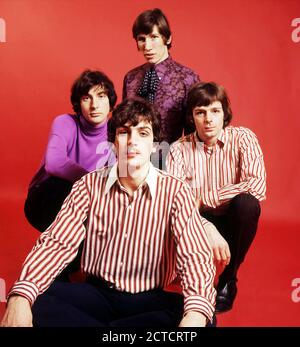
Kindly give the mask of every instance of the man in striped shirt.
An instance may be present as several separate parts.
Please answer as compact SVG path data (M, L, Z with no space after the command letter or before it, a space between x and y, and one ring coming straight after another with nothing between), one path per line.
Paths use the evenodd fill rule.
M155 151L154 140L159 141L160 121L152 106L143 100L124 100L114 111L109 124L109 140L115 144L118 160L115 166L88 173L76 182L52 225L42 234L23 265L21 274L11 290L2 326L50 326L173 327L204 326L212 320L216 293L213 284L215 273L212 252L189 186L178 178L154 168L150 161L151 153ZM71 283L54 281L61 271L75 258L79 245L84 240L81 268L87 276L86 283ZM183 295L164 290L179 273L182 281Z
M192 187L202 216L215 225L206 225L208 239L213 250L218 273L222 272L217 285L216 312L218 313L227 311L231 309L237 292L237 272L255 236L260 212L260 201L265 199L266 185L266 176L262 151L259 145L255 134L247 128L229 126L232 116L229 100L224 88L214 83L197 83L189 92L187 103L187 118L197 131L184 137L173 144L168 155L166 165L168 171L184 180Z

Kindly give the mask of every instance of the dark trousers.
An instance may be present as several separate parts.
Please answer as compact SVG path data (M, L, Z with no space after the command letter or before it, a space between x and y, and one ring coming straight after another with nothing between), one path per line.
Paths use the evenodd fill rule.
M55 176L51 176L40 184L35 186L31 187L28 193L24 208L25 215L30 224L35 228L41 232L44 232L51 224L54 220L57 214L60 210L63 203L65 199L70 192L72 188L72 183L68 181Z
M254 239L257 230L258 220L261 212L259 201L253 196L247 193L243 193L236 196L231 200L226 214L221 216L208 212L202 212L202 216L214 224L220 233L229 244L231 255L231 259L229 264L225 269L219 278L219 282L218 287L223 287L228 281L237 279L237 272L247 253L251 244Z
M163 291L158 289L140 293L134 294L118 291L110 287L104 282L100 280L96 280L85 283L68 283L56 281L52 284L46 292L39 296L32 307L33 317L33 325L39 327L158 327L177 327L183 315L183 298L180 294Z

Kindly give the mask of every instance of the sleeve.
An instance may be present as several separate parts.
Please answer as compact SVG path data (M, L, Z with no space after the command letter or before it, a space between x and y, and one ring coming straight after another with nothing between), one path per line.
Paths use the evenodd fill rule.
M89 208L90 200L85 180L81 179L75 183L70 194L66 199L61 210L52 224L39 238L23 264L21 273L19 278L15 283L8 295L9 296L16 294L27 298L32 305L37 296L43 293L64 268L75 258L78 251L79 246L85 237L85 230L84 221L86 220Z
M171 146L166 158L166 171L179 178L183 180L187 179L186 178L186 169L184 163L182 152L181 153L180 146L181 146L179 142L177 142L172 145Z
M216 293L214 286L215 269L212 252L203 226L201 220L199 212L193 203L190 189L184 183L182 187L175 197L172 208L171 223L177 249L177 270L180 276L182 284L184 300L184 314L190 311L196 311L202 313L211 321L214 311L215 299Z
M76 139L77 135L76 125L74 121L70 118L63 116L59 116L53 121L50 133L46 151L45 160L45 169L48 174L62 178L72 182L76 181L84 175L88 173L88 171L78 164L68 156L68 146L73 143Z
M199 75L192 71L191 71L187 79L186 80L186 94L183 107L184 127L184 134L186 135L192 133L195 129L187 120L186 110L186 106L188 93L193 85L201 81Z
M187 174L189 170L191 169L186 167L181 148L184 144L185 143L177 142L172 145L171 144L170 150L166 158L166 171L175 176L181 179L187 183L188 185ZM200 216L203 226L205 226L210 223L204 217ZM195 206L197 206L197 198L195 193L193 191L194 203L195 201ZM187 145L190 143L186 143Z
M126 74L123 80L122 96L122 100L126 99L127 97L127 74Z
M266 174L262 150L254 133L248 129L244 129L241 135L239 143L240 171L240 181L236 184L229 184L222 187L215 193L211 192L212 195L210 200L216 205L211 207L217 207L227 202L239 194L244 193L249 193L251 194L260 201L264 200L266 197Z

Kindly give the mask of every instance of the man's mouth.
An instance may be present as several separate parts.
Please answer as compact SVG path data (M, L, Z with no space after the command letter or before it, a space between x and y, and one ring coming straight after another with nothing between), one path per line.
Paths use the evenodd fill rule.
M152 54L145 54L145 57L148 59L150 59L154 57L156 55Z

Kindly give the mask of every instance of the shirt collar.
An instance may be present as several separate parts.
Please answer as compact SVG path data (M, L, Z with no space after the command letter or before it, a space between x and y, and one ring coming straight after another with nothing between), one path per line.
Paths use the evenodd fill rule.
M223 146L224 144L225 146L225 131L226 130L222 129L218 137L218 142L221 142ZM194 133L194 140L195 142L199 142L203 143L203 142L198 136L196 130Z
M152 198L155 198L156 194L156 187L158 175L157 171L152 164L151 162L150 164L148 174L145 180L142 184L146 183L148 185ZM113 185L117 182L119 182L118 173L118 163L115 163L112 167L109 173L104 192L105 195L109 192Z
M159 77L161 77L161 75L164 75L169 67L172 63L173 61L170 55L169 54L168 58L159 63L154 65L154 68ZM148 69L150 65L151 64L148 64Z

